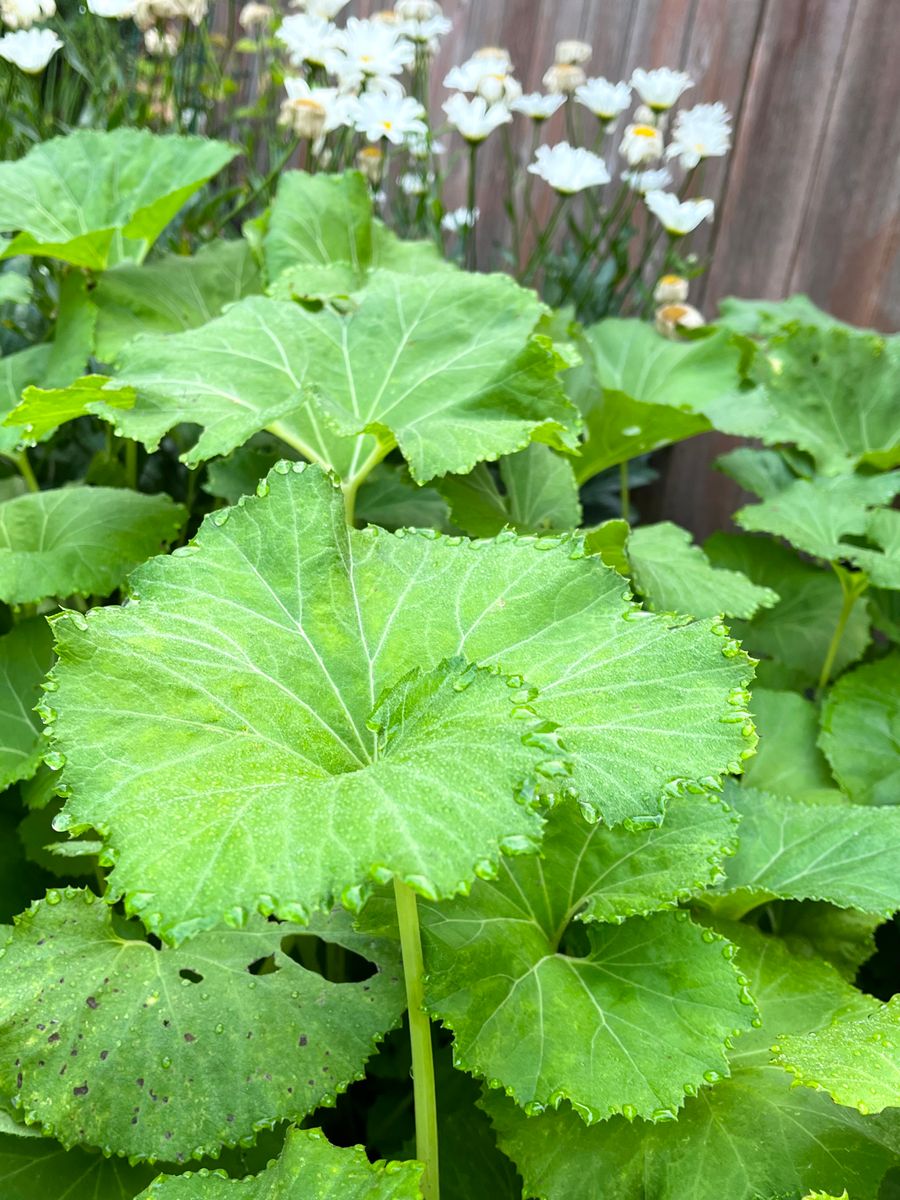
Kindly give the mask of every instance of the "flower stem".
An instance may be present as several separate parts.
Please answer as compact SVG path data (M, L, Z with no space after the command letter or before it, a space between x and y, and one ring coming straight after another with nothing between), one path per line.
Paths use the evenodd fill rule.
M856 602L868 586L868 578L862 573L850 573L836 563L831 564L838 577L842 592L842 604L835 629L830 640L817 685L817 697L821 696L829 681L836 657L848 622Z
M477 155L479 143L472 141L469 145L469 162L466 229L464 263L467 268L473 271L477 269L477 238L475 225Z
M526 285L539 268L545 256L565 205L568 196L561 195L544 229L541 233L533 252L521 276L521 282Z
M416 1129L416 1156L425 1166L421 1187L424 1200L439 1200L438 1146L437 1115L430 1021L424 1007L424 964L418 916L416 895L411 888L395 877L394 884L407 997L411 1047Z
M628 461L626 460L620 464L620 504L621 518L626 521L629 521L630 505L629 478L628 467Z

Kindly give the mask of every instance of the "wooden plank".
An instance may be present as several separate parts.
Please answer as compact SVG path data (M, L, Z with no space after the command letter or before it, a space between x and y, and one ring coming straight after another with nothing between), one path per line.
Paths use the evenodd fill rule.
M777 298L787 293L794 248L801 234L827 114L829 98L839 71L854 0L767 0L749 72L748 87L716 235L713 240L713 258L705 293L707 309L724 294Z
M891 332L900 327L900 222L896 219L900 192L900 72L895 68L900 51L900 20L886 21L884 0L858 0L817 172L808 194L805 217L790 276L789 290L808 292L816 302L846 321Z

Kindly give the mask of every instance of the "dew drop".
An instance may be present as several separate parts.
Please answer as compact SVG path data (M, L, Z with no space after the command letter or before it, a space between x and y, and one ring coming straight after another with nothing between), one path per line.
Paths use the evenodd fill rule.
M48 905L55 906L61 903L62 897L61 893L56 889L49 889L46 894L46 902Z

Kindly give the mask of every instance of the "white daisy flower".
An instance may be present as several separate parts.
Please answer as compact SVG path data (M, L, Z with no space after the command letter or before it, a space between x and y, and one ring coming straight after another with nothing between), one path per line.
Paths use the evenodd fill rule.
M353 125L358 101L355 97L342 94L335 87L311 87L304 78L288 77L283 81L288 98L282 105L279 123L290 126L298 136L314 139L341 127Z
M565 102L565 97L559 94L552 94L530 93L514 99L510 104L511 110L526 116L536 123L545 121L555 113Z
M310 15L332 22L339 12L345 7L349 0L291 0L291 7L302 9Z
M689 292L689 281L685 278L676 274L665 274L660 277L654 290L653 297L658 304L682 303L687 300Z
M629 107L631 100L631 87L625 82L613 83L603 77L589 79L575 90L576 100L604 122L613 120Z
M540 146L537 150L534 162L528 166L528 171L543 178L554 190L563 195L570 195L589 187L601 185L610 181L610 176L604 160L597 155L583 148L574 148L566 141L552 147Z
M564 64L569 65L580 65L586 62L591 58L593 51L591 45L581 40L567 39L556 43L554 62L558 65Z
M643 102L656 112L662 112L672 107L684 91L694 86L694 82L686 73L666 68L660 68L648 71L638 68L632 74L631 83L640 96Z
M399 31L410 40L417 43L427 45L434 43L452 29L452 22L443 15L440 4L433 0L397 0L394 7L394 12L399 22Z
M426 115L424 107L412 97L398 97L366 91L357 98L355 120L355 128L364 134L371 143L386 137L392 144L399 145L410 135L427 135L427 126L424 119Z
M683 236L698 227L704 220L713 218L715 207L711 199L691 199L680 202L676 194L663 191L650 191L645 196L645 202L649 210L657 217L668 233L674 236Z
M627 171L622 173L621 178L632 190L641 194L654 190L664 190L672 181L672 175L665 167L656 169L648 169L641 171Z
M427 194L431 185L434 181L434 175L430 172L426 175L421 175L414 172L402 174L398 181L401 190L408 196L423 196Z
M55 0L0 0L0 20L14 30L18 29L27 30L37 22L51 18L56 14L56 7Z
M87 8L90 13L104 18L121 20L131 18L135 15L136 7L136 0L87 0Z
M488 59L499 59L503 61L507 71L512 71L512 60L509 51L502 47L494 46L484 46L476 50L471 57L475 60Z
M694 306L684 303L669 303L658 308L655 314L655 325L658 332L662 335L671 339L676 339L680 331L700 328L706 324L704 317Z
M322 17L303 13L286 16L275 36L286 46L291 64L301 66L306 62L333 72L341 55L337 45L337 29Z
M654 126L645 124L629 124L626 128L620 145L619 150L630 166L637 166L658 160L663 152L663 139L661 131Z
M443 81L445 87L467 93L471 93L482 96L490 105L500 102L508 103L522 95L521 86L510 73L508 59L499 56L494 58L485 55L479 58L473 57L466 62L450 70Z
M671 142L666 151L666 158L678 158L682 167L693 170L702 159L725 155L731 147L730 115L721 101L711 104L699 104L690 109L681 111L676 115Z
M503 104L488 105L483 96L475 96L471 99L458 92L447 99L442 107L451 125L470 143L478 143L486 139L493 130L512 120L512 115L508 107Z
M64 44L53 30L32 28L7 34L0 38L0 57L16 66L26 74L38 74L44 70L52 57Z
M574 94L581 85L585 84L587 77L581 65L555 63L544 75L542 81L543 86L548 92L566 95Z
M343 87L358 87L370 79L397 76L415 61L415 48L410 42L403 38L395 27L388 23L349 17L343 30L337 31L336 41L344 59L339 65L339 73Z
M465 229L473 228L480 215L480 210L477 206L471 211L464 206L445 214L441 221L441 227L445 232L457 233Z
M240 12L239 23L244 30L250 32L267 27L274 18L274 10L269 4L251 2L244 5Z

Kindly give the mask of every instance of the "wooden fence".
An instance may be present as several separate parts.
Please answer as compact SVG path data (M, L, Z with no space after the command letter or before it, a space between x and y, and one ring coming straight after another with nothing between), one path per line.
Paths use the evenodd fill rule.
M724 295L779 298L801 290L841 319L892 333L900 324L900 222L897 215L900 179L900 0L444 0L444 10L455 26L442 45L435 73L438 83L447 69L484 44L506 46L525 89L536 90L559 38L583 38L595 47L588 73L626 80L634 67L679 66L697 81L689 102L721 99L735 116L735 146L727 159L710 161L703 190L717 202L717 220L698 247L712 254L711 268L692 298L710 315ZM741 498L729 480L707 468L730 440L711 434L673 449L653 505L701 535L725 524ZM384 4L357 0L347 11L365 15ZM482 237L489 237L490 210Z

